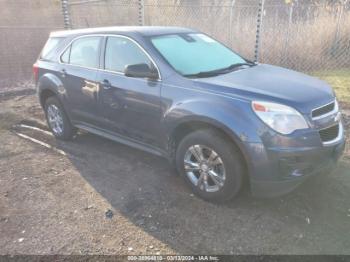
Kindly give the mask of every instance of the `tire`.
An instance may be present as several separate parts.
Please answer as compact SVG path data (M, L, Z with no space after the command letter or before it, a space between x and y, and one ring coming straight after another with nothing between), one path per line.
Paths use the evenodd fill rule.
M193 132L184 137L179 144L176 151L176 166L178 171L185 179L195 194L205 200L217 202L223 202L231 199L239 193L243 183L244 171L243 159L238 148L226 138L216 130L208 129L203 129ZM202 152L202 161L198 161L199 156L197 152ZM209 155L214 156L211 161ZM186 161L186 170L185 168Z
M55 137L62 140L68 140L72 139L75 134L77 129L72 125L60 102L56 97L53 96L48 98L45 102L45 114L48 126Z

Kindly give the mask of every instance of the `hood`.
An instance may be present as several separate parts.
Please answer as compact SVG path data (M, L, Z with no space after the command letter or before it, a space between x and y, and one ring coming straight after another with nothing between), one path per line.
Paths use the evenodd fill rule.
M202 78L194 80L197 87L212 91L212 92L224 94L228 96L236 97L249 100L256 100L269 101L284 104L295 108L302 113L306 114L310 113L313 109L328 103L334 99L334 94L332 88L324 82L316 78L300 73L294 71L271 65L260 64L256 66L209 78Z

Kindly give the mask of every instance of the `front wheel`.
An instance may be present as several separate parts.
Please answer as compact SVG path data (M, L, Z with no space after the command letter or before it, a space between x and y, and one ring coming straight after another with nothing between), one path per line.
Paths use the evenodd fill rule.
M244 168L241 155L237 147L223 135L215 130L207 129L202 129L189 134L179 143L176 155L176 165L179 173L183 175L195 194L206 200L213 201L223 201L231 199L240 191L242 184L244 172Z

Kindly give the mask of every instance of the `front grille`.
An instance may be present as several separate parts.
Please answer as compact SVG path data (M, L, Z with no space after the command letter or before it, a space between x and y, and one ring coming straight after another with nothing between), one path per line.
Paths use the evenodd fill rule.
M312 116L313 118L321 116L333 111L335 108L335 102L331 103L316 109L312 111Z
M339 133L339 124L338 124L331 127L320 130L319 133L322 141L324 142L328 142L333 140L337 138Z

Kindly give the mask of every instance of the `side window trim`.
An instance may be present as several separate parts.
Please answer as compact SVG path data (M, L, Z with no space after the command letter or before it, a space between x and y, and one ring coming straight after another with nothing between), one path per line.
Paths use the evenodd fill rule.
M58 59L60 64L68 64L61 61L61 58L66 49L70 47L74 41L84 37L90 37L97 36L101 37L101 40L99 48L100 54L99 59L100 63L99 64L99 68L89 68L87 69L92 69L114 73L122 75L124 75L123 73L119 72L109 71L104 69L104 62L105 64L104 58L106 50L107 38L110 37L122 37L130 40L136 44L146 55L151 61L155 67L158 73L159 77L158 81L162 81L162 77L159 68L157 64L152 57L137 41L130 37L118 34L92 34L90 35L78 36L74 38L70 41L59 55L59 59ZM87 67L78 66L78 67L86 68ZM71 65L73 66L77 66L78 65ZM72 64L67 63L70 65Z
M60 62L63 64L70 64L70 57L71 49L72 45L71 44L66 48L64 49L66 50L64 50L59 58ZM66 62L62 61L62 58L67 51L68 53L68 62Z
M104 35L82 35L84 36L79 36L72 39L63 50L59 55L59 60L58 58L59 64L74 66L82 68L97 70L101 70L101 58L100 53L101 55L102 46L104 38ZM83 38L87 38L90 37L98 37L100 38L98 50L98 67L96 68L83 66L79 65L71 64L70 62L71 48L73 43L78 40ZM69 50L70 48L69 53L68 63L66 63L62 61L62 57L68 48Z

